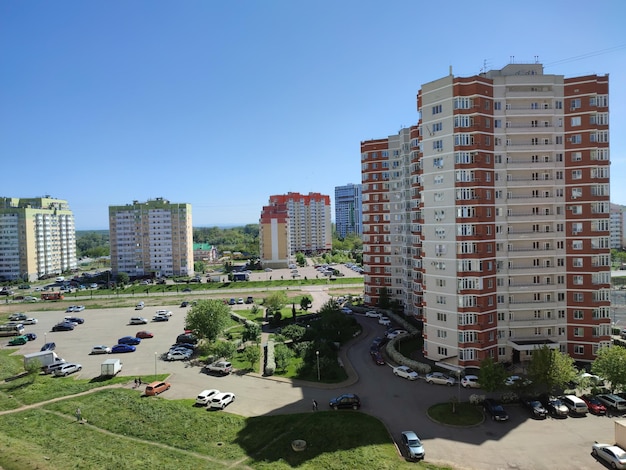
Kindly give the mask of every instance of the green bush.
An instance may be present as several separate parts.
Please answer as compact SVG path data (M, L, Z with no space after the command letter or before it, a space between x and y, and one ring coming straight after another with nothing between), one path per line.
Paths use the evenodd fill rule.
M274 375L276 368L275 356L274 345L274 341L268 341L266 348L266 356L265 375L269 376Z

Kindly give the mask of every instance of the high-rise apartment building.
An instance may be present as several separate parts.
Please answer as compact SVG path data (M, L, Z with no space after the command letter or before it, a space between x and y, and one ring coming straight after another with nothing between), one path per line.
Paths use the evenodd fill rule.
M299 252L308 254L331 251L332 247L332 230L330 212L330 197L317 193L310 193L306 195L291 192L285 195L278 195L270 196L268 205L263 208L260 220L260 250L262 262L269 267L284 267L293 261L295 254Z
M610 215L610 248L620 250L626 246L624 226L626 222L626 212L623 206L615 204L611 204Z
M362 235L362 207L361 184L346 184L348 185L335 187L335 223L336 231L339 237L344 238L349 234Z
M12 280L17 279L32 281L76 269L77 265L74 216L66 201L45 196L38 198L0 198L0 279Z
M462 367L477 366L485 357L516 362L528 360L534 349L544 345L562 350L578 361L592 361L599 347L610 343L610 298L608 76L593 75L569 78L544 73L542 64L515 64L469 77L447 76L423 85L418 95L419 124L386 139L361 142L364 228L365 301L376 305L382 288L411 315L424 319L424 352L428 358Z
M133 277L189 276L194 274L192 212L190 203L172 203L162 198L145 202L135 202L122 206L109 206L109 215L111 258L111 266L113 274L124 272Z

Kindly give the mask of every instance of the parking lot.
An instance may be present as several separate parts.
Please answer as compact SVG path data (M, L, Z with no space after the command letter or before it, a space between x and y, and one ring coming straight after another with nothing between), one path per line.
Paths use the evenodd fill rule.
M74 375L89 379L99 375L101 362L106 358L119 357L124 365L122 373L132 382L135 376L149 376L156 372L170 374L171 389L163 394L163 398L194 398L200 390L213 388L236 393L236 400L226 410L244 416L301 412L310 412L311 400L316 399L320 404L320 409L328 409L327 400L342 393L358 393L363 404L362 411L377 417L384 422L394 439L398 439L400 432L409 429L415 430L424 441L428 461L453 465L455 469L478 469L485 470L518 469L544 470L553 469L592 469L604 468L589 455L593 441L613 442L613 418L589 415L581 418L534 420L529 417L527 411L518 405L506 405L511 420L500 424L489 420L473 428L458 428L440 425L429 419L426 411L431 404L448 401L458 394L463 402L475 391L439 385L427 385L423 379L411 382L394 376L389 366L376 366L369 356L369 347L373 338L385 330L375 319L355 315L363 327L363 333L351 343L345 355L358 374L358 380L335 387L318 387L314 384L297 385L288 381L261 377L257 374L232 374L225 377L208 375L186 361L166 362L161 357L175 341L177 335L182 333L186 308L167 306L150 306L138 312L132 308L88 309L75 315L85 318L85 323L68 332L51 332L51 327L67 315L62 309L57 312L28 312L38 319L38 324L26 326L26 331L37 333L38 339L14 350L20 354L35 352L48 340L57 343L57 353L66 360L82 364L82 371ZM134 335L139 329L154 332L154 338L142 340L134 353L114 355L89 355L93 346L101 344L112 346L121 336ZM149 319L161 307L173 311L170 321L129 326L130 316L143 316ZM324 298L319 292L317 301L322 302ZM1 339L3 347L9 340Z

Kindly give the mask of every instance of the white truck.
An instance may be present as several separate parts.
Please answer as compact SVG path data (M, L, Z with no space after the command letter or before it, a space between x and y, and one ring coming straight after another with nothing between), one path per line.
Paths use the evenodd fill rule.
M108 359L101 363L101 376L108 376L112 377L119 373L122 369L122 362L118 359Z
M55 363L64 362L63 359L59 358L54 351L41 351L43 352L38 352L24 355L24 368L26 369L29 365L31 363L38 360L42 368L44 368Z

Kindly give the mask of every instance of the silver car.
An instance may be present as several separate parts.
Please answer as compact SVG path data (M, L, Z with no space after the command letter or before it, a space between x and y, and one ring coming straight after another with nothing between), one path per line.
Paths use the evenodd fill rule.
M411 431L403 431L402 434L402 443L406 450L408 454L408 458L412 460L417 460L424 459L425 455L425 451L423 445L418 437L415 432Z
M607 463L612 469L626 469L626 451L617 445L595 443L592 447L592 455L597 459Z
M444 374L440 372L434 372L426 375L426 382L430 384L439 384L451 386L457 383L455 379Z

